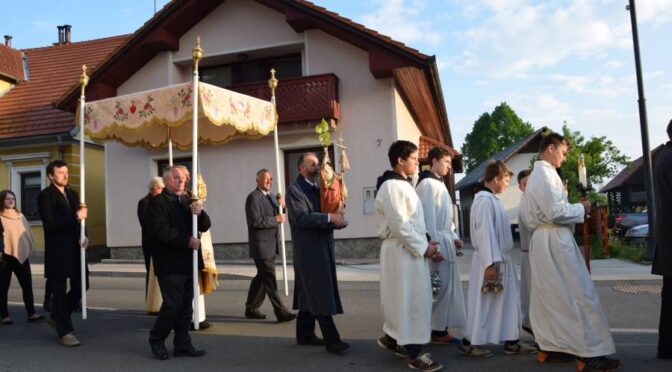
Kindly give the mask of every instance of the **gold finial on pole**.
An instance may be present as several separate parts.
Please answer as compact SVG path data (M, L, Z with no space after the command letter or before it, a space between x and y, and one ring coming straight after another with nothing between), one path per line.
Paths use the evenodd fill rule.
M203 55L203 51L200 44L200 36L197 36L196 41L195 47L192 50L192 58L194 62L194 69L198 71L198 64L200 60L201 60Z
M270 71L271 73L271 77L268 81L268 85L272 92L272 96L275 96L275 91L278 85L278 81L275 76L276 71L275 69L271 69Z
M87 67L84 63L84 65L82 65L82 73L80 77L81 91L81 96L85 96L85 88L88 84L89 80L89 78L86 72L87 72Z

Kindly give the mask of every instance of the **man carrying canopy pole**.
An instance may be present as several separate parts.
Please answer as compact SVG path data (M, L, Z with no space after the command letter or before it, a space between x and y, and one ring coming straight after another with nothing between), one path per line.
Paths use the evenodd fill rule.
M38 197L37 206L44 230L45 250L45 257L44 274L48 284L52 291L52 312L47 318L47 323L57 331L61 344L71 347L80 345L79 341L73 334L71 315L78 305L81 297L80 287L85 291L86 275L86 262L81 260L78 241L81 235L79 229L84 227L79 223L87 217L87 207L81 203L78 193L69 186L68 181L69 176L67 164L59 160L55 160L47 165L47 175L52 184L41 191ZM84 276L80 276L79 268L84 265ZM84 249L88 242L85 238L80 249ZM68 293L68 279L70 289Z

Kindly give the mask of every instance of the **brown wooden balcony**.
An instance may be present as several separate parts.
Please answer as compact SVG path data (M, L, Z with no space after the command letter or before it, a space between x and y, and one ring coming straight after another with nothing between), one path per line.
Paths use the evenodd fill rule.
M319 120L323 118L334 124L339 118L338 83L338 78L333 74L317 75L283 79L279 81L276 91L276 101L279 118L279 123L286 123ZM229 86L228 89L265 100L270 100L271 94L267 82L259 82Z

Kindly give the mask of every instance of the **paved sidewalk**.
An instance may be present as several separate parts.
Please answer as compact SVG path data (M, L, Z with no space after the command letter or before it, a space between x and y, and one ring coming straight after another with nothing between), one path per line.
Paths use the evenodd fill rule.
M600 259L591 261L592 277L594 281L626 280L662 280L660 276L651 275L651 266L617 259ZM339 281L348 282L379 282L379 267L378 260L360 260L337 261L337 273ZM142 261L126 261L104 260L100 263L90 264L89 268L92 276L131 277L145 277L145 269ZM251 259L248 264L245 260L218 264L218 270L220 274L220 279L245 279L252 278L256 273L256 269ZM462 281L467 281L473 252L472 248L465 248L463 256L458 259L460 267ZM43 275L43 264L30 264L34 275ZM276 264L278 281L283 279L281 261L277 259ZM514 249L512 255L514 262L520 263L520 249ZM294 277L290 261L287 266L288 280L292 281Z

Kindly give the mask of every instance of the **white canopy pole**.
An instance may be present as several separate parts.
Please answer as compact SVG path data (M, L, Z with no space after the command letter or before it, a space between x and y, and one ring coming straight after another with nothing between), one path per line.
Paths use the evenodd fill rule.
M196 40L196 44L192 51L192 57L194 62L193 79L193 89L192 93L193 99L193 108L192 125L193 129L192 140L192 197L194 200L198 198L197 191L198 167L198 82L199 78L198 69L198 65L199 61L202 57L202 50L200 46L200 35ZM199 329L198 315L200 310L198 298L199 294L198 271L198 250L193 250L193 302L194 306L193 313L194 313L193 320L195 330ZM198 215L192 214L192 236L198 239Z
M82 65L82 74L80 77L81 90L79 111L80 131L80 203L85 205L85 146L84 142L85 130L85 123L84 119L85 109L85 89L89 79L86 73L87 68L86 65ZM84 243L86 238L85 229L85 219L81 219L80 240L80 265L81 287L82 319L87 320L86 272L86 247Z
M168 128L169 136L168 150L169 162L169 166L172 167L173 165L173 147L172 140L170 137L170 128Z
M275 90L278 84L278 81L275 77L275 69L271 69L271 77L268 82L270 88L272 93L271 102L273 105L276 117L275 116L276 123L274 131L275 160L276 164L276 176L277 182L276 184L277 194L278 199L283 193L284 184L283 175L280 168L280 159L279 161L280 154L278 136L278 123L276 105ZM287 270L286 253L285 240L284 223L280 223L280 228L281 249L282 259L283 276L285 295L289 296L288 285Z

